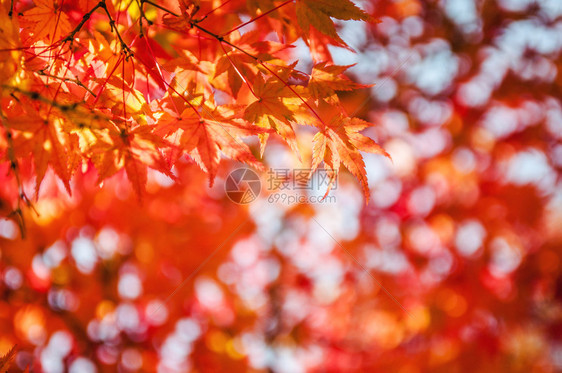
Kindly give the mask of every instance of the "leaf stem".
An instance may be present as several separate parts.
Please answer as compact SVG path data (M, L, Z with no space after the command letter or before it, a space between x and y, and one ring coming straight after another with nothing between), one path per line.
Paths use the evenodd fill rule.
M122 90L123 110L123 118L125 122L126 127L127 125L127 119L126 106L125 87L125 61L123 61L122 66Z
M5 85L0 85L0 88L13 90L13 92L17 92L30 98L30 99L40 101L45 103L58 109L63 112L67 112L75 109L78 105L78 103L66 104L62 104L56 101L48 99L37 92L33 91L26 91L19 88L15 86ZM14 99L18 100L18 98L13 94Z

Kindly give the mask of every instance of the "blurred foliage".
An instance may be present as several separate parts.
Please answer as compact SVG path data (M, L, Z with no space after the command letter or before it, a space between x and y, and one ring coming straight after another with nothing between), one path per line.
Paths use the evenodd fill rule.
M139 202L123 170L98 185L98 172L89 164L71 178L71 197L53 170L47 170L37 200L21 207L28 237L20 239L17 216L0 220L0 357L18 345L11 369L52 372L139 371L178 372L248 371L299 372L554 372L562 370L562 184L562 105L560 95L562 4L556 0L394 0L356 2L380 23L336 22L339 34L357 53L329 46L323 34L311 28L307 48L283 19L284 13L273 12L246 27L250 29L275 30L298 47L284 58L299 58L300 69L311 72L313 63L330 58L339 65L358 63L347 71L353 81L374 87L337 94L345 111L377 124L363 132L376 140L392 156L392 163L380 155L364 154L371 196L366 206L360 186L349 174L342 174L331 194L338 200L334 203L296 204L268 203L265 182L262 196L250 205L235 205L225 196L223 184L229 171L241 165L233 161L220 162L214 187L207 187L207 178L190 157L182 157L172 169L177 181L149 168L143 203ZM0 211L7 216L22 190L34 192L34 162L22 159L17 166L22 183L16 182L8 161L0 164ZM273 7L282 1L208 2L209 20L232 27L250 19L265 2ZM285 142L273 137L263 156L267 167L303 168ZM303 125L296 137L305 168L310 164L313 132ZM164 50L191 40L161 36ZM14 2L23 11L30 3ZM96 2L81 1L88 10ZM1 79L15 79L12 71ZM258 142L249 145L258 154Z

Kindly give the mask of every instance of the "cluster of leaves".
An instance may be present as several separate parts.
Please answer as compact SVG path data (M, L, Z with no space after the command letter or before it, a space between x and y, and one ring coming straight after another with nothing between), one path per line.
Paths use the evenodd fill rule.
M71 193L71 178L79 168L96 167L99 184L123 168L139 196L144 192L148 166L174 178L172 166L186 153L207 174L212 185L222 156L245 163L259 169L263 167L243 138L259 135L261 155L271 134L277 134L298 154L295 126L304 125L318 128L313 147L313 171L323 162L337 174L341 163L360 179L366 197L368 193L364 164L359 150L384 153L375 141L358 133L371 124L348 116L340 105L336 92L367 87L350 81L344 74L347 67L333 65L327 50L328 45L346 46L338 36L332 19L373 21L371 17L349 1L227 1L218 7L213 1L180 1L176 4L143 0L127 2L107 0L67 2L56 0L2 1L0 16L3 37L0 46L1 72L1 119L4 138L0 148L3 160L10 163L20 186L20 199L27 200L17 174L20 161L32 159L37 193L48 168L52 168ZM296 69L296 63L288 63L286 50L300 37L308 43L314 53L323 59L307 74ZM242 16L250 19L243 23Z

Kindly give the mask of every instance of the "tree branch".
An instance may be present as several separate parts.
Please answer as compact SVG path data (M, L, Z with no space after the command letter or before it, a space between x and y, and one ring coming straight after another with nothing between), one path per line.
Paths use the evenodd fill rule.
M92 96L97 97L97 96L92 90L87 87L77 78L73 79L61 77L58 76L45 73L44 70L40 70L36 72L40 75L59 80L66 82L69 82L74 83L79 86L88 91Z

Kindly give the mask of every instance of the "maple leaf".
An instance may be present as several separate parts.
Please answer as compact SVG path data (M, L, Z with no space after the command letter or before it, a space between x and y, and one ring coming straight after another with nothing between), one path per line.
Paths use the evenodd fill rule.
M244 118L262 128L275 130L289 145L297 154L299 153L295 134L290 121L295 121L294 110L284 99L295 96L286 86L283 82L276 78L270 78L265 82L261 74L259 74L254 83L253 91L256 96L256 100L245 109ZM263 154L269 133L265 133L260 135L261 154Z
M0 357L0 371L6 371L8 370L11 363L15 356L16 350L16 346L14 345L4 356Z
M230 43L237 45L239 49L235 49L221 56L218 60L215 71L215 78L226 72L227 74L230 91L232 96L236 98L241 87L244 82L253 82L259 70L255 60L263 61L262 62L275 60L274 54L285 49L292 47L292 46L271 41L261 41L256 39L260 36L258 31L252 31L240 36L237 32L230 34Z
M110 141L98 141L95 145L91 147L91 158L99 174L98 178L98 182L100 182L116 173L123 167L139 199L142 198L147 180L147 167L153 168L165 174L174 180L175 178L163 156L160 149L171 145L166 141L154 133L154 126L142 125L130 130L120 129L116 126L108 128Z
M22 60L21 51L16 50L20 46L19 33L19 25L11 20L6 9L0 5L0 35L3 35L0 39L0 83L8 85L19 84L21 81L20 71L22 66Z
M294 20L296 16L294 11L294 7L284 6L279 7L279 1L275 0L247 0L246 5L250 15L253 17L258 17L263 14L268 13L267 17L257 19L256 27L259 29L261 23L264 23L275 31L279 40L283 40L288 44L297 40L300 36L298 30L294 25ZM272 8L276 11L271 12Z
M338 35L334 24L331 17L342 20L360 20L372 22L373 18L355 5L352 1L348 0L296 0L296 10L297 20L305 36L309 37L310 29L312 27L333 39L336 45L348 46Z
M373 85L367 85L359 84L346 77L343 73L353 65L347 66L330 65L326 62L317 63L313 68L308 85L308 88L312 96L316 99L330 97L334 95L336 91L349 91L357 89L367 88Z
M237 97L239 92L242 87L244 80L249 81L253 81L256 75L257 69L254 65L254 59L243 53L236 52L225 55L218 60L215 71L214 84L219 88L216 83L216 78L226 72L227 72L228 87L232 96Z
M165 91L167 87L164 77L156 59L158 57L167 58L171 57L169 55L160 45L149 38L143 38L144 42L134 47L135 58L143 64L147 73L152 77L161 91Z
M66 188L68 193L71 194L70 181L73 173L78 166L80 160L78 150L78 138L75 134L64 131L64 119L51 114L49 121L36 109L22 98L21 102L24 104L25 111L23 115L8 120L9 127L19 131L27 132L31 136L20 136L14 141L18 146L18 151L21 155L28 153L33 154L33 160L35 168L36 180L36 194L38 194L41 183L49 166L53 167L52 168L62 181Z
M234 116L234 110L225 106L214 107L208 103L203 103L197 112L192 108L186 108L179 117L175 117L167 113L162 116L158 123L160 133L167 135L174 133L179 129L181 133L179 144L183 150L189 154L203 171L209 174L209 182L212 187L220 161L221 152L227 157L250 165L258 169L263 167L254 157L249 147L239 137L255 135L266 132L264 129L248 124Z
M106 76L108 72L112 71L120 59L120 57L115 51L117 46L117 41L113 41L113 43L108 42L102 34L96 31L93 31L93 36L88 39L88 53L85 57L85 61L89 69L90 74L94 77L101 78Z
M69 194L71 194L70 181L72 175L78 165L78 158L73 150L78 148L78 139L76 135L63 133L59 125L53 123L49 124L45 124L42 129L35 133L34 138L35 145L33 151L37 177L36 188L37 192L45 173L48 165L50 165L63 182Z
M211 94L213 88L210 81L209 76L212 76L216 65L209 61L201 61L189 51L182 51L181 57L169 61L162 66L164 72L171 72L173 79L170 85L179 91L187 93L191 99L195 98L204 94ZM168 93L174 93L173 90Z
M187 29L191 28L191 23L193 18L200 9L200 0L178 0L179 7L181 12L181 16L179 17L172 16L171 14L166 13L163 18L164 24L173 29L181 31Z
M33 8L25 12L22 18L22 22L28 29L31 34L31 37L33 41L44 40L50 42L56 42L71 31L71 27L68 16L63 12L60 9L61 4L57 1L53 0L34 0L36 7Z
M227 25L240 20L237 16L229 16L213 4L202 4L206 12L199 21L194 18L201 8L199 0L178 0L178 11L170 11L157 3L147 2L145 11L164 11L164 25L185 34L196 28L198 41L173 39L164 44L153 36L162 32L147 27L144 42L126 36L135 55L118 54L123 41L115 28L102 35L96 25L102 20L124 26L132 20L109 15L115 12L111 2L104 7L106 15L93 17L90 11L98 9L100 3L84 0L66 6L59 0L34 0L35 5L20 18L23 29L14 22L11 29L2 26L5 35L10 37L5 49L32 44L52 50L29 58L25 66L17 60L23 54L3 54L7 63L32 73L22 86L33 86L33 110L24 103L14 103L10 108L25 107L20 119L13 111L7 118L8 126L16 131L15 154L32 156L38 190L48 168L52 168L70 192L70 179L81 161L91 160L98 170L100 182L123 168L140 196L146 182L147 166L167 173L182 151L188 153L208 175L212 185L222 155L257 167L261 166L241 137L255 135L259 136L262 155L271 133L277 133L298 156L299 151L293 126L317 121L307 100L329 100L339 90L348 90L364 87L352 82L343 75L348 66L316 65L309 79L295 69L296 63L287 64L283 51L292 46L286 41L295 39L303 31L289 21L296 16L311 43L316 34L333 39L337 37L332 19L368 19L367 14L348 1L320 0L296 0L296 7L287 6L291 1L246 2L251 14L255 14L256 29L242 34L235 28L220 37L200 23L212 13ZM72 51L58 43L71 32L69 13L74 20L81 12L86 12L76 31L89 27L74 39ZM282 32L281 42L266 41L262 26L273 32ZM216 91L219 103L232 103L234 97L242 106L217 105L213 96ZM193 106L184 110L181 115L173 115L183 104L182 100ZM18 31L29 36L22 44L16 35ZM155 128L159 131L167 131L165 139L153 132ZM3 7L3 20L11 22ZM61 110L65 106L72 105L72 110ZM274 18L276 27L268 22ZM134 18L136 11L128 15Z
M325 122L326 126L317 133L313 139L313 145L311 174L316 170L323 161L327 169L332 173L331 181L324 196L325 197L329 192L342 164L358 179L362 187L365 200L368 201L370 195L364 161L360 151L383 155L390 158L389 154L380 146L374 141L368 137L361 134L360 131L372 125L360 119L344 117L340 112L331 116L331 120Z

